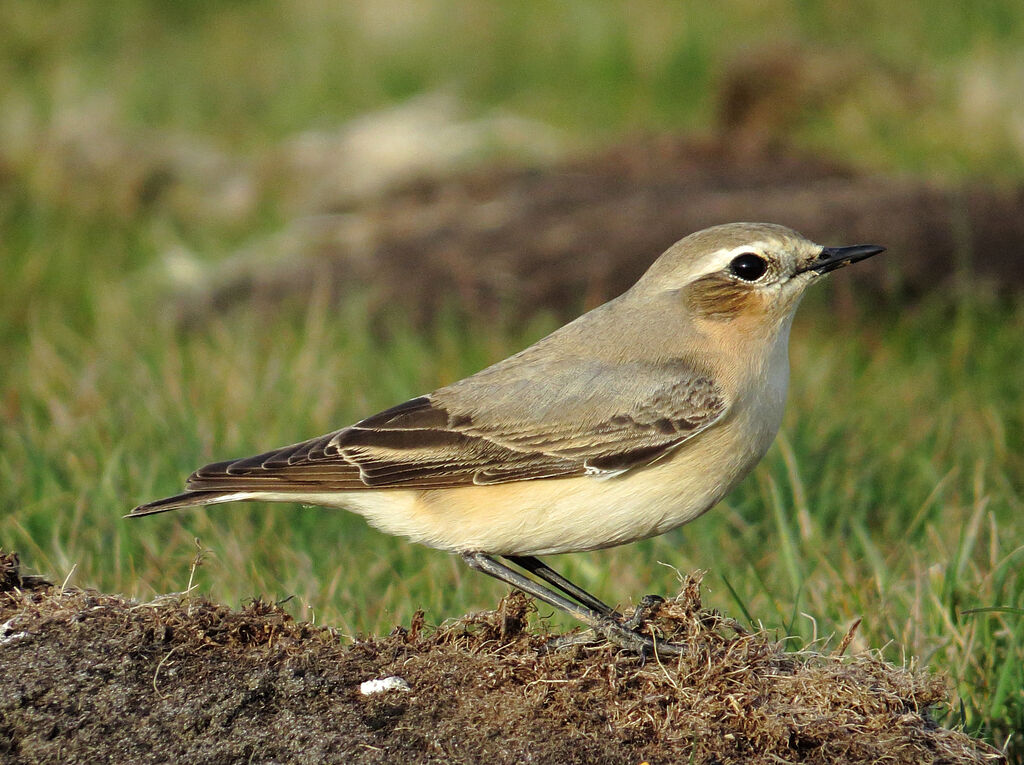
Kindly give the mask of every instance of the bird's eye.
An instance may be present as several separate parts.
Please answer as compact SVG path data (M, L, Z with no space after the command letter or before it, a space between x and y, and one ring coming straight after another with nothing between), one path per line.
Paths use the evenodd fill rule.
M743 253L734 258L729 264L729 271L735 276L746 281L752 282L755 281L765 274L768 269L768 265L765 259L753 253Z

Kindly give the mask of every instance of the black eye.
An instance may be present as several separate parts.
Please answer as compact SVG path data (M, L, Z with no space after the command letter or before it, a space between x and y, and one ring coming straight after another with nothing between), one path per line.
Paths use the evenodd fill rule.
M752 253L743 253L734 258L729 264L729 271L734 275L746 281L754 282L765 274L768 268L767 262L761 257Z

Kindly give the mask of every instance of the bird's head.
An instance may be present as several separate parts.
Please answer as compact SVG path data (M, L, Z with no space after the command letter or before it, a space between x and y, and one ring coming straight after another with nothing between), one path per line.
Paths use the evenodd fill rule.
M764 223L734 223L704 229L684 238L664 253L648 270L634 288L649 296L669 294L683 306L694 322L737 322L752 328L762 324L767 330L789 321L805 289L825 273L882 252L886 248L874 245L858 245L847 247L824 247L783 226Z

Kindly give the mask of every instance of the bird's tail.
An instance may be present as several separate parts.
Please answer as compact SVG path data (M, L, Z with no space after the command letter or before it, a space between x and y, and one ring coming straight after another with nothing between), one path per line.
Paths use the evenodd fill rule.
M249 498L250 494L237 491L199 490L197 491L189 491L135 507L131 512L124 517L138 517L165 512L181 508L201 506L245 499Z

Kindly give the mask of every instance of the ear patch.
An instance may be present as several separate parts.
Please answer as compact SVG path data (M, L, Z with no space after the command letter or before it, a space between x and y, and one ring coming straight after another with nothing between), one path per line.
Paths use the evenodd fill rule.
M683 295L688 307L698 316L706 319L722 321L729 320L749 311L757 310L761 303L761 298L751 286L721 273L713 273L700 278L685 288Z

